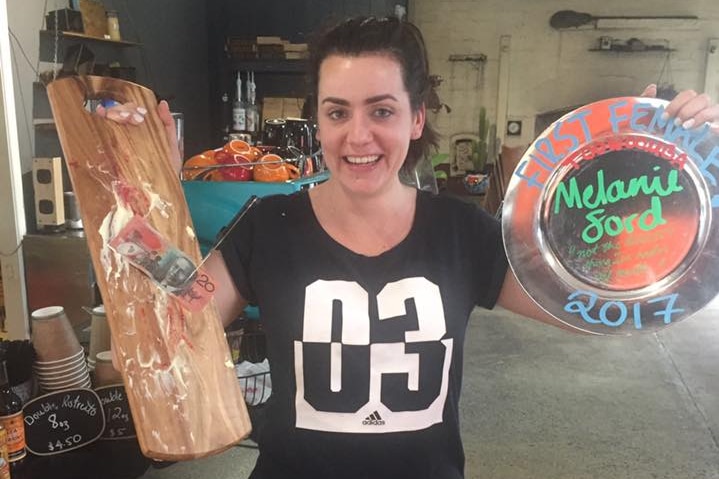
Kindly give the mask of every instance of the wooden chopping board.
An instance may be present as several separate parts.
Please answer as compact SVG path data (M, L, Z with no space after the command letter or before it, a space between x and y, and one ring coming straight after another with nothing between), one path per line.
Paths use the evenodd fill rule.
M247 437L251 427L227 342L213 300L201 311L193 313L183 308L174 296L164 291L150 278L108 247L108 242L133 215L141 215L171 243L198 263L201 258L188 209L178 177L170 163L170 153L163 124L156 112L157 104L153 91L135 84L107 77L71 77L54 81L48 87L48 94L72 184L78 200L88 244L112 335L122 366L122 373L141 449L147 457L164 460L182 460L198 458L220 452ZM131 101L149 110L140 126L122 125L86 111L84 101L93 98L111 98L123 103Z

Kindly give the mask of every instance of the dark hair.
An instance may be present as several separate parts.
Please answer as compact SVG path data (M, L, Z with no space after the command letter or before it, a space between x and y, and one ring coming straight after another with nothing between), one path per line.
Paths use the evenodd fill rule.
M357 56L368 53L388 53L400 64L403 76L403 83L408 93L412 110L416 112L425 104L433 88L430 79L426 47L421 33L416 26L395 17L356 17L344 21L320 34L311 43L308 80L314 109L318 98L319 71L322 63L327 57L333 54L351 56ZM410 142L408 153L402 168L407 172L412 171L419 160L428 155L431 149L438 146L439 135L426 119L421 137Z

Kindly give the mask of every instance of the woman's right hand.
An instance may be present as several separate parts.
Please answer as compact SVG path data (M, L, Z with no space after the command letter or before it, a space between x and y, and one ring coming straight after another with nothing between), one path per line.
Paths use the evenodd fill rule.
M101 105L96 108L95 113L118 123L125 124L138 125L143 122L147 111L145 108L137 106L134 102L130 102L123 104L119 104L107 107ZM163 100L158 103L157 112L164 126L171 154L170 160L174 170L179 174L182 167L182 159L179 148L174 122L167 101Z

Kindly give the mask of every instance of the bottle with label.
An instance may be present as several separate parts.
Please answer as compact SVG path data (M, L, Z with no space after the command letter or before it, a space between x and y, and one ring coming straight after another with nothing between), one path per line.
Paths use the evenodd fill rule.
M8 454L7 443L7 432L4 427L0 423L0 479L10 479L10 470Z
M17 394L10 389L7 372L6 361L2 360L0 363L0 424L5 428L7 435L7 444L8 456L11 467L18 465L26 455L26 446L23 416L22 409L22 402Z
M246 124L247 132L254 137L257 135L259 126L259 111L256 102L256 98L254 78L254 73L247 72L247 97L246 120Z
M234 132L246 132L246 113L245 106L242 100L242 85L241 74L238 70L236 80L236 97L233 103L232 113L233 121L232 128Z

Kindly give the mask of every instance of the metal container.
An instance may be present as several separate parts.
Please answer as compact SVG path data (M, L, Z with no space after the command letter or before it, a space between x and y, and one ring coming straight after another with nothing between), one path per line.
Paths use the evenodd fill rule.
M283 119L269 119L264 122L263 137L263 145L282 147L287 147L286 128L286 121Z
M83 229L83 225L78 203L74 192L63 192L64 199L65 217L65 226L70 229Z

